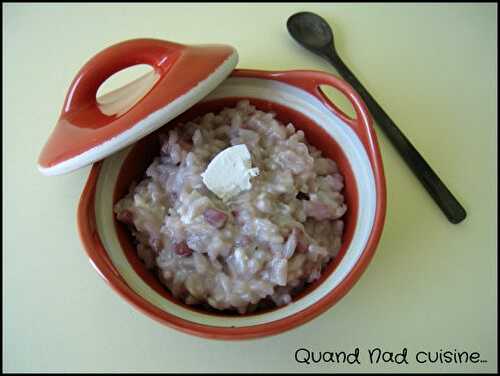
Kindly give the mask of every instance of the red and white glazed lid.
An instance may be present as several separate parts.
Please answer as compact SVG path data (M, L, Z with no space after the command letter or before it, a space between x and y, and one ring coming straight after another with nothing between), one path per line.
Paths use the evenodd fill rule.
M135 39L113 45L97 54L84 65L74 79L68 91L58 122L39 156L38 163L39 170L46 175L58 175L73 171L105 158L144 137L165 124L198 102L218 86L234 69L238 60L237 52L233 47L225 45L185 45L157 39ZM137 64L147 64L153 67L153 71L119 89L105 95L97 99L96 94L101 84L116 72Z

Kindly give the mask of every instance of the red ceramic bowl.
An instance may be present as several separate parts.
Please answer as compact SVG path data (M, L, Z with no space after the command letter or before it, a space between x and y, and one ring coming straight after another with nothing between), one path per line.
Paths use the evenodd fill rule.
M345 181L344 195L348 205L342 246L337 257L326 267L320 279L310 285L287 306L241 316L200 310L175 300L138 258L126 229L114 219L113 205L126 193L131 182L141 177L147 166L160 151L156 135L166 128L161 128L133 145L93 165L78 208L78 222L81 239L94 267L113 289L134 306L154 319L173 328L202 337L220 339L247 339L277 334L307 322L332 306L347 293L360 277L373 256L383 228L386 209L386 189L381 157L369 114L364 104L352 88L339 78L322 72L304 71L272 72L252 70L236 70L206 98L165 126L169 127L203 113L219 110L244 98L263 111L273 111L282 122L291 122L305 133L307 140L337 162ZM325 97L319 85L329 85L339 90L351 101L356 113L355 119L351 119Z

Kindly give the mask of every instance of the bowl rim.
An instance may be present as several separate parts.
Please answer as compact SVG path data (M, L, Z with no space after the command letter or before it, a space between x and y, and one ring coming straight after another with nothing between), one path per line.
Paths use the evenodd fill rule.
M349 124L362 140L370 161L376 184L376 205L373 225L364 249L358 260L338 286L326 294L323 298L300 311L291 315L271 322L241 327L228 327L212 326L195 323L173 315L155 306L131 289L113 265L102 243L96 228L94 203L98 177L103 163L99 161L93 165L81 196L77 213L77 218L79 235L91 263L101 277L120 295L130 303L151 318L161 323L186 333L210 339L235 340L250 339L278 334L304 324L324 312L347 294L359 279L372 259L381 236L386 214L386 186L383 165L378 143L369 112L359 96L348 84L332 74L312 70L273 71L236 69L229 77L259 78L280 81L304 90L316 96L338 116L338 109L318 89L321 81L327 78L329 82L338 86L355 103L358 110L357 121L361 128ZM341 119L346 120L345 115L341 114Z

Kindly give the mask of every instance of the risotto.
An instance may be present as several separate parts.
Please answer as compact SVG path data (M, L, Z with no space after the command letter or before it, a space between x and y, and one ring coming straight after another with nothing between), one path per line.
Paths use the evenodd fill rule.
M236 310L241 314L254 311L260 307L272 305L282 306L291 302L293 296L307 284L319 278L325 265L335 257L340 247L343 230L342 217L347 209L342 193L343 179L334 160L323 157L321 152L307 142L302 131L289 124L283 125L270 113L259 111L247 101L239 101L235 108L225 108L219 114L208 113L161 135L161 152L147 169L144 179L131 187L129 193L116 204L114 209L118 220L128 224L135 240L138 254L147 267L156 271L161 282L169 289L173 296L191 305L201 305L219 310ZM220 152L230 146L245 144L250 152L253 167L258 168L259 174L251 178L251 188L223 202L204 185L202 175L210 161Z

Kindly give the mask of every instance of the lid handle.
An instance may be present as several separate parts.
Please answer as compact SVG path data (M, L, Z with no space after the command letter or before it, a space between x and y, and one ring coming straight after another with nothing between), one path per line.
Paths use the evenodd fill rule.
M116 44L105 49L90 59L80 70L74 79L69 89L64 103L63 112L67 113L84 107L97 105L96 98L97 91L104 81L114 74L124 69L134 65L145 64L152 66L160 75L164 75L177 59L180 55L180 51L186 47L184 45L156 39L133 39Z

